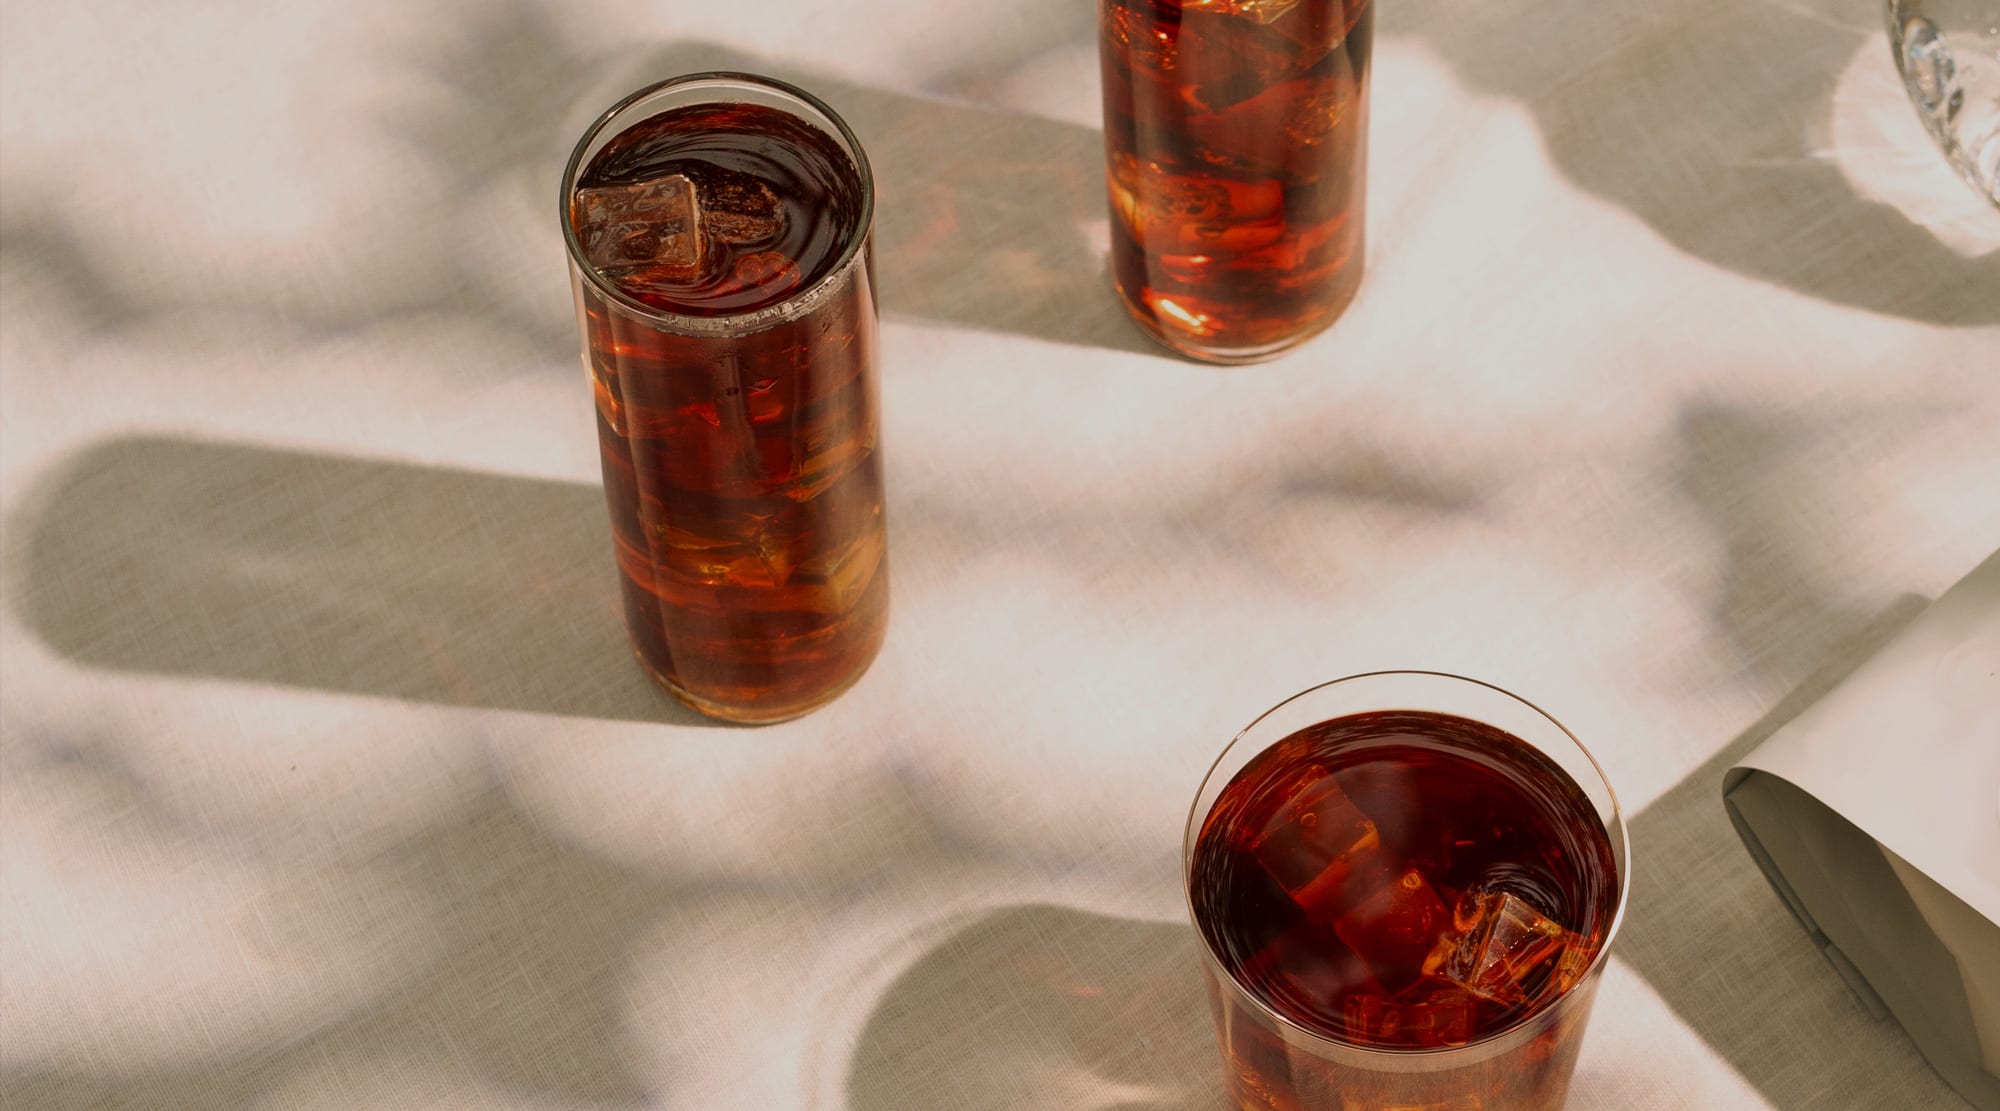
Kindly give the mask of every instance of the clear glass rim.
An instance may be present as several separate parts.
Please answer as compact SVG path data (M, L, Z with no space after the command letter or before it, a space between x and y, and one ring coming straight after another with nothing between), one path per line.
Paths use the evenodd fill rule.
M1560 1016L1604 966L1627 909L1630 879L1629 838L1617 796L1597 759L1564 724L1534 703L1497 685L1453 673L1418 669L1391 669L1347 675L1309 687L1273 705L1244 727L1222 748L1204 775L1189 809L1183 844L1181 884L1184 904L1206 961L1231 989L1288 1038L1301 1041L1328 1057L1360 1055L1414 1061L1425 1058L1484 1056L1511 1048L1510 1042ZM1190 876L1196 840L1206 815L1201 805L1212 781L1229 756L1258 726L1290 705L1336 686L1387 677L1426 678L1473 685L1509 698L1545 720L1570 741L1594 770L1611 806L1605 823L1618 865L1617 892L1612 918L1601 945L1575 983L1554 1001L1508 1025L1464 1044L1421 1048L1372 1046L1335 1039L1304 1026L1276 1009L1239 980L1217 956L1195 912Z
M562 176L557 215L573 270L607 300L636 316L675 331L699 333L735 333L749 331L802 316L830 296L849 275L872 230L875 195L872 170L860 140L837 112L810 92L781 79L740 71L716 70L677 75L643 87L620 99L592 122L575 144ZM710 316L683 315L663 310L627 295L586 260L571 219L571 193L596 139L635 106L666 92L703 86L751 88L793 99L830 124L845 153L851 158L861 189L861 205L856 225L834 262L819 280L775 304L743 312ZM804 122L816 126L820 122L806 117Z

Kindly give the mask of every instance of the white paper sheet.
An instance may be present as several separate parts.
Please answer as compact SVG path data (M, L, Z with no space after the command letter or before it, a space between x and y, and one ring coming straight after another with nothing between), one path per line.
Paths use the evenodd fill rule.
M1970 573L1837 688L1772 736L1724 776L1725 800L1746 846L1815 943L1870 1011L1897 1018L1940 1073L1978 1107L2000 1107L2000 823L2000 553Z

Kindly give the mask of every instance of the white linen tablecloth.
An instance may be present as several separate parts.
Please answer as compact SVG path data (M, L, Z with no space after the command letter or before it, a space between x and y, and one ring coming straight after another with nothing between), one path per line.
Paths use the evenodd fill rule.
M1375 66L1368 279L1337 328L1276 364L1223 371L1167 358L1125 321L1106 280L1094 7L1084 0L940 4L909 0L71 3L12 0L0 9L0 731L0 1100L10 1109L343 1109L1217 1109L1219 1066L1177 885L1180 828L1203 769L1238 727L1295 690L1354 671L1413 665L1482 676L1551 708L1605 764L1632 822L1633 894L1572 1090L1577 1109L1956 1107L1897 1027L1871 1020L1786 914L1728 827L1719 776L2000 541L2000 218L1949 175L1901 98L1873 3L1820 0L1383 4ZM754 731L706 725L650 690L626 649L555 211L560 166L588 118L646 81L701 68L751 68L806 83L850 119L875 161L895 610L886 651L854 691L805 720Z

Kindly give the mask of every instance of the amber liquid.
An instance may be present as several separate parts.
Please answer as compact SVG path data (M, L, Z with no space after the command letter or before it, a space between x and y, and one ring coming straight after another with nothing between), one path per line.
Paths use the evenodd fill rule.
M877 654L887 625L888 583L875 380L876 317L868 246L843 265L841 253L859 231L864 189L852 161L823 133L776 109L744 104L673 108L626 130L601 149L578 179L576 193L681 174L702 191L765 185L784 211L773 235L708 236L696 272L657 274L644 266L604 272L627 295L669 313L710 319L776 309L779 319L706 332L656 324L607 298L586 279L576 282L597 408L601 458L629 629L641 664L670 691L703 712L737 721L774 721L798 715L829 700L855 681ZM797 296L811 305L802 315L778 309Z
M1099 0L1113 280L1135 319L1170 348L1217 362L1251 361L1278 353L1329 326L1353 297L1362 274L1368 71L1372 33L1372 3L1359 0Z
M1558 1107L1567 1085L1587 1005L1567 1004L1516 1049L1457 1068L1415 1073L1355 1068L1303 1051L1241 992L1308 1032L1350 1046L1392 1050L1431 1050L1465 1046L1536 1021L1557 1000L1595 987L1585 979L1617 913L1618 871L1604 823L1581 789L1545 755L1503 731L1459 717L1398 710L1338 718L1290 735L1251 760L1222 791L1200 829L1189 867L1190 899L1209 951L1238 991L1213 983L1232 1089L1242 1108L1277 1109L1386 1105L1464 1108Z

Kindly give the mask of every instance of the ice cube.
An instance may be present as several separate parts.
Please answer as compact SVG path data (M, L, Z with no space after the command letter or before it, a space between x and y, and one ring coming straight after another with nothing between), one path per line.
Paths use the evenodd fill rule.
M1261 33L1252 36L1217 36L1202 60L1205 64L1189 67L1187 87L1182 97L1186 107L1198 113L1220 111L1256 96L1269 86L1303 77L1306 70L1292 44L1273 35Z
M1266 3L1261 0L1211 0L1198 6L1190 3L1183 10L1237 17L1231 30L1209 25L1198 31L1191 23L1185 31L1199 47L1190 49L1181 76L1191 92L1190 102L1198 109L1221 110L1252 97L1271 86L1313 76L1316 68L1345 42L1349 22L1340 5L1309 5L1301 9L1289 2Z
M1352 87L1346 82L1313 78L1275 84L1218 110L1191 114L1185 118L1185 127L1206 162L1226 171L1270 174L1298 184L1311 183L1338 166L1328 164L1327 153L1359 143L1359 115L1352 110L1357 104Z
M1377 979L1392 990L1400 990L1420 978L1441 934L1449 932L1453 912L1419 870L1406 867L1372 895L1356 904L1334 922L1334 931L1341 940L1372 967Z
M1448 980L1479 996L1510 1006L1528 1001L1531 989L1541 985L1530 982L1535 973L1580 940L1559 924L1541 913L1532 903L1510 892L1479 892L1466 895L1454 911L1455 936L1443 939L1425 964L1425 971Z
M855 467L870 456L877 446L873 426L865 428L843 421L827 421L820 425L808 425L801 438L802 457L790 473L790 480L782 492L786 497L799 501L811 501L821 496L826 490L856 474Z
M1279 800L1260 829L1251 830L1247 845L1265 869L1307 912L1332 906L1343 892L1347 881L1365 856L1380 845L1375 824L1348 799L1335 777L1319 764L1308 764L1272 787Z
M1475 1032L1478 1000L1456 984L1433 977L1425 977L1392 996L1356 994L1349 997L1343 1012L1348 1035L1356 1040L1397 1047L1429 1047L1466 1044Z
M704 236L711 241L741 245L767 243L779 237L786 228L786 215L777 195L767 183L749 174L718 170L704 180L698 196L699 223Z
M1146 0L1114 0L1103 6L1102 28L1109 41L1117 43L1136 69L1169 74L1177 67L1179 27L1163 20L1159 8Z
M852 611L872 584L885 556L885 545L880 530L871 529L845 547L812 556L797 566L797 574L811 588L811 607L818 612L838 615Z
M1260 985L1280 1009L1338 1024L1344 999L1351 996L1384 994L1369 965L1347 948L1325 937L1324 928L1307 922L1285 932L1244 962L1240 975L1243 981Z
M1114 206L1133 236L1160 254L1251 252L1278 240L1285 233L1282 187L1275 181L1242 181L1197 174L1177 174L1125 154L1113 163L1111 184Z
M1183 0L1182 11L1236 15L1260 24L1270 24L1289 13L1301 0Z
M1301 73L1311 69L1332 52L1344 45L1362 10L1363 4L1350 0L1345 4L1335 3L1307 5L1289 20L1277 17L1293 12L1294 6L1289 6L1269 19L1259 21L1267 27L1269 32L1288 41L1294 57L1294 72Z
M794 261L778 250L763 250L744 255L736 260L729 276L716 286L717 293L740 298L755 291L759 303L772 303L795 290L802 280L800 269Z
M693 183L684 175L674 174L643 182L578 189L573 199L572 218L587 262L616 280L623 272L641 269L661 272L660 277L675 275L691 277L700 270L702 247L696 223L696 201Z
M1566 939L1566 945L1561 955L1557 957L1553 980L1557 993L1566 992L1583 978L1597 952L1597 948L1580 935L1572 933Z
M649 546L651 558L657 562L670 584L692 584L708 587L723 585L739 585L743 574L761 574L761 563L754 552L739 537L711 535L707 532L678 527L660 521L652 525L653 542Z
M1291 141L1303 147L1314 148L1326 142L1347 118L1354 102L1354 91L1347 85L1334 82L1310 83L1291 105L1285 116L1285 133Z
M748 542L761 564L753 581L737 580L740 585L780 587L790 582L795 569L808 554L811 538L793 518L794 513L781 511L774 514L755 515L756 526Z
M689 577L701 583L766 591L797 585L804 573L804 564L813 556L814 536L798 507L787 503L773 512L747 513L732 519L714 522L706 533L677 530L662 536L668 543L669 559ZM758 604L750 598L737 600L746 605Z

